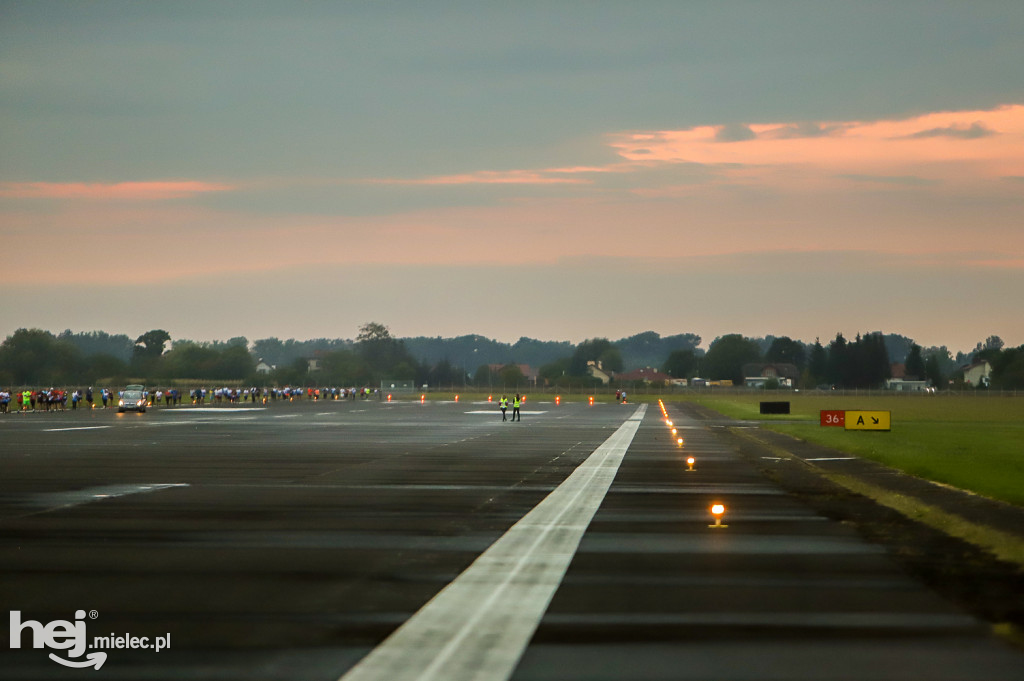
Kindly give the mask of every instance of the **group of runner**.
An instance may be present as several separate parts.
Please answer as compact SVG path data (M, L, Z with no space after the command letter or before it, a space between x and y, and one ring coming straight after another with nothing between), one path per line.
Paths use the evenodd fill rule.
M315 388L294 388L287 386L283 388L252 387L247 389L229 388L218 388L214 389L198 388L189 392L193 404L203 404L208 402L214 404L247 402L251 403L284 400L306 399L313 400L345 400L368 399L379 392L368 388L339 388L335 387Z
M97 396L92 387L72 390L54 388L46 389L11 391L4 389L0 389L0 413L9 413L13 411L63 411L67 409L70 401L71 409L76 409L80 406L91 409L101 402L103 408L116 406L114 393L106 388L102 388Z
M193 405L208 404L266 403L270 401L303 399L316 400L344 400L369 399L380 392L369 388L339 388L335 387L315 388L259 388L206 387L190 389L187 396ZM105 388L98 390L89 387L82 389L36 389L16 390L0 389L0 413L47 411L63 411L69 408L116 408L121 393ZM149 405L177 406L182 404L184 392L176 388L160 389L143 391Z

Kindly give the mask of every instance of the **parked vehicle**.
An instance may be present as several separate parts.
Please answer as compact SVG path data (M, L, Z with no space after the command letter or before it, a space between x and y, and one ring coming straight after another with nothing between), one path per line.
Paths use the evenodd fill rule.
M136 411L141 413L145 413L147 408L147 399L144 385L132 384L126 386L118 403L118 412L122 413L126 411Z

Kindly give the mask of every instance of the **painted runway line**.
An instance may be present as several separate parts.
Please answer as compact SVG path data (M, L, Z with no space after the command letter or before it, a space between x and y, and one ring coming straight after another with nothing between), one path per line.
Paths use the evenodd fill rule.
M540 503L515 524L460 575L343 677L341 681L463 680L494 681L507 679L512 673L563 578L585 532L605 496L647 409L642 404L633 415Z
M71 431L90 430L107 429L113 427L108 425L101 426L87 426L75 427L55 428L43 429L43 432L60 432Z

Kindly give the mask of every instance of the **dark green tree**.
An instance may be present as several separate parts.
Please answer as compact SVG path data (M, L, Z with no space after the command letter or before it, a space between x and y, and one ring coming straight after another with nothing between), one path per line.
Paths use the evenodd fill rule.
M364 362L367 375L363 382L368 384L377 382L386 376L400 378L392 375L399 369L404 373L416 374L417 361L409 354L402 342L392 337L387 327L375 322L369 322L361 327L356 340L356 351Z
M621 368L621 355L616 356L613 352L614 348L609 340L605 338L586 339L579 344L570 359L568 373L573 376L580 377L587 375L588 362L602 361L602 366L605 357L618 362ZM614 370L607 366L609 370Z
M526 378L518 365L512 364L504 366L499 373L501 385L507 388L514 388L526 385Z
M991 377L992 387L1005 390L1024 388L1024 345L1016 348L1001 349L992 359L992 373Z
M739 334L730 334L718 338L711 344L702 362L702 369L711 380L732 380L737 386L743 382L743 365L760 361L761 357L760 348L756 342Z
M947 379L943 373L941 358L937 354L933 353L928 355L924 363L924 376L934 388L941 390L947 388Z
M826 350L822 345L819 338L816 338L814 343L811 347L809 354L807 371L808 375L805 387L812 387L818 385L827 380L829 369L828 354Z
M922 353L922 347L914 342L911 346L905 362L906 375L908 380L923 380L926 374L925 367L925 362Z
M566 384L567 377L570 376L569 371L571 358L567 357L543 365L539 368L538 373L539 378L550 385L561 385Z
M805 353L803 344L788 337L784 337L773 338L770 346L765 354L765 359L767 362L792 364L802 370L805 365Z
M478 367L473 376L473 384L479 387L492 387L498 382L497 378L491 370L489 364L483 364Z
M0 372L9 378L9 382L18 385L59 385L80 379L83 364L82 357L75 346L68 342L58 341L52 333L38 329L22 329L17 330L0 345Z
M675 378L691 378L697 375L698 367L698 359L693 349L685 349L683 350L675 350L671 352L662 368L663 372Z

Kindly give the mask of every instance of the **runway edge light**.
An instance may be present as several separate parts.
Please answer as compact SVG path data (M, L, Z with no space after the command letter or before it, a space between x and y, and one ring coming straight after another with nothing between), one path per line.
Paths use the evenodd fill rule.
M726 509L722 503L716 502L711 507L711 512L715 519L715 523L713 525L709 525L710 528L724 528L729 527L721 522L721 521Z

